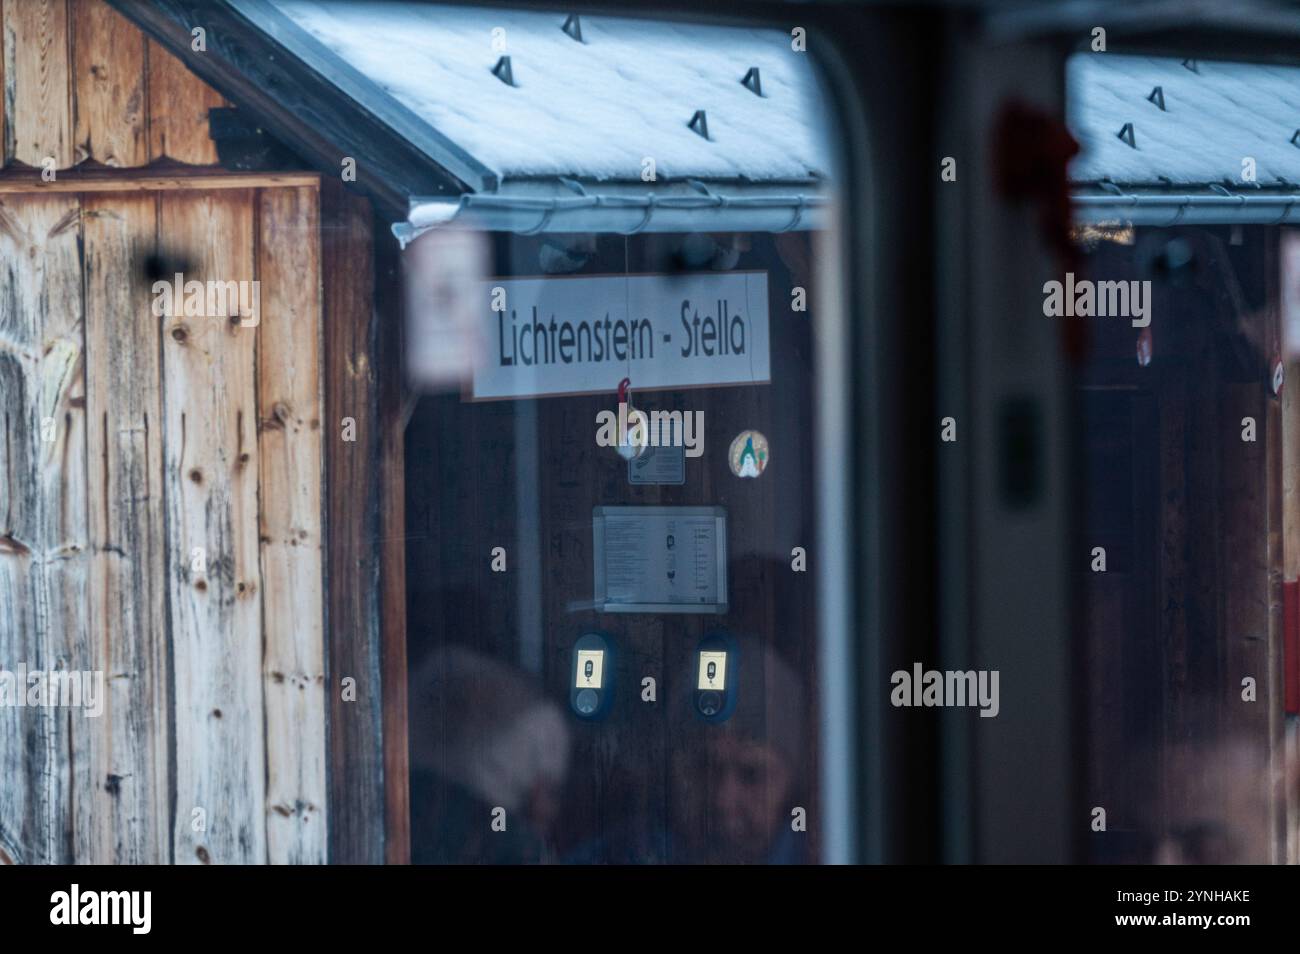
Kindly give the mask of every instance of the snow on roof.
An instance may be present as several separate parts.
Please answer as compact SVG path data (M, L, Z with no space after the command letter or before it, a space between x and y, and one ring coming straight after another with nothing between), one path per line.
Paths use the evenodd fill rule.
M644 159L653 158L657 177L802 181L827 173L827 150L818 136L823 124L816 82L806 53L792 51L790 35L776 31L581 16L582 43L563 31L564 14L408 4L272 0L279 11L465 153L502 178L551 176L642 181ZM509 55L513 87L492 73L501 54ZM741 83L751 66L759 69L762 97ZM697 110L705 111L708 140L688 127Z
M1243 175L1243 158L1254 158L1257 185L1275 188L1300 181L1300 147L1291 142L1300 126L1300 68L1226 62L1137 57L1103 53L1076 53L1067 63L1067 122L1083 149L1072 165L1070 179L1077 183L1091 183L1106 179L1127 185L1201 185L1230 182L1251 187ZM1132 146L1119 136L1126 124L1132 124ZM1160 87L1164 109L1150 99L1156 87Z

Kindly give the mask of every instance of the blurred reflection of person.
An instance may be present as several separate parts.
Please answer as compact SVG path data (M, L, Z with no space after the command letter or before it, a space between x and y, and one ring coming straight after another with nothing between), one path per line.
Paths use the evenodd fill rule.
M1280 780L1281 767L1269 765L1267 742L1242 734L1220 736L1207 741L1176 743L1165 747L1164 760L1174 795L1163 805L1154 805L1149 811L1148 827L1155 844L1150 861L1159 864L1267 864L1272 859L1274 846L1271 831L1272 796ZM1294 784L1294 770L1287 777Z
M1262 728L1255 732L1222 724L1219 695L1191 692L1180 698L1178 710L1168 709L1139 732L1130 731L1124 747L1108 751L1104 771L1092 770L1086 804L1105 807L1107 829L1089 838L1088 861L1103 864L1238 865L1267 864L1288 857L1280 834L1279 793L1300 790L1300 767L1270 752L1270 738ZM1121 713L1110 709L1107 716L1118 719Z
M412 860L417 863L523 863L549 860L547 846L569 760L570 735L562 714L526 674L496 660L461 647L447 646L433 652L410 677ZM493 809L505 808L505 831L492 830Z
M674 798L670 828L670 860L680 863L758 863L785 864L809 862L808 833L791 829L792 809L797 806L796 792L808 792L802 782L804 767L805 694L796 672L771 649L752 637L737 639L738 656L734 674L728 670L736 696L736 709L727 721L716 725L694 718L694 706L684 700L675 703L670 758Z
M633 812L619 819L620 804L608 806L614 818L604 823L604 832L578 845L564 857L568 863L639 864L649 857L677 864L714 863L800 864L814 861L808 842L810 833L793 831L791 809L805 806L810 788L805 781L804 734L807 716L804 691L793 669L756 638L737 639L738 661L728 664L726 678L735 681L736 707L728 722L708 724L698 716L695 703L700 664L696 653L686 653L673 677L665 763L659 756L643 765L642 785L652 785L666 766L671 781L666 815L648 819Z

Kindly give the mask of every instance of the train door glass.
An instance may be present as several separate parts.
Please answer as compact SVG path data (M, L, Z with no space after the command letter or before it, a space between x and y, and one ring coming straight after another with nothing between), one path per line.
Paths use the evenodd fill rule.
M1119 55L1113 60L1077 53L1068 63L1070 126L1085 148L1071 172L1080 196L1075 233L1080 266L1047 295L1061 293L1058 317L1083 331L1077 399L1081 474L1081 538L1075 561L1088 675L1086 792L1091 818L1090 858L1098 862L1265 863L1286 860L1294 823L1294 768L1285 754L1295 726L1282 681L1285 592L1300 563L1293 532L1294 482L1285 465L1295 455L1295 341L1287 342L1280 316L1294 312L1285 290L1295 286L1294 247L1276 212L1264 212L1274 168L1254 181L1254 141L1267 124L1221 97L1223 89L1249 89L1251 100L1267 101L1271 88L1291 88L1297 69L1183 58ZM1183 150L1164 136L1177 125L1168 107L1198 118L1197 140L1222 142L1233 160ZM1108 126L1133 99L1152 110L1137 124ZM1228 212L1233 192L1249 193L1252 212ZM1180 187L1175 201L1161 182L1230 184ZM1130 143L1135 127L1144 138L1141 159Z
M483 261L473 305L477 362L453 387L421 387L406 432L407 593L411 847L414 862L581 863L802 863L823 858L822 723L849 715L822 710L817 563L825 539L818 494L829 494L819 469L818 368L830 306L819 307L819 259L831 238L824 215L834 182L814 70L787 32L712 27L706 59L662 79L681 129L666 133L632 101L613 111L602 135L635 160L624 193L636 214L604 225L596 210L583 231L528 209L486 210L471 260ZM583 18L580 27L589 46L546 66L578 83L603 43L621 43L623 77L693 49L698 28ZM754 164L688 182L662 180L711 146L752 139ZM790 156L767 133L740 120L769 104L776 124L812 116L788 136ZM507 26L515 80L526 85L530 36L528 19ZM435 228L407 248L408 284L420 286L420 245L454 246ZM778 169L792 159L806 166L797 181L763 183L763 165ZM407 352L418 351L423 307L417 293L409 307ZM562 191L570 200L621 186L594 180ZM727 193L754 201L718 202Z

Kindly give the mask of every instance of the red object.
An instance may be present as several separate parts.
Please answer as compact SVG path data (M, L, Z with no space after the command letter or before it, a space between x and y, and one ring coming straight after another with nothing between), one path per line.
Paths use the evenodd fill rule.
M1036 208L1040 237L1057 255L1062 265L1071 270L1078 264L1079 256L1070 234L1072 216L1068 170L1069 162L1079 151L1079 146L1060 117L1030 103L1014 99L1003 103L998 115L994 135L994 173L997 189L1003 197L1032 204Z
M1034 104L1013 98L1002 104L996 119L992 139L992 167L997 192L1005 199L1031 207L1035 215L1039 239L1056 257L1062 272L1081 271L1081 256L1071 236L1072 211L1069 180L1069 162L1081 149L1060 117ZM1059 324L1066 354L1074 362L1082 361L1087 349L1086 322L1066 321Z
M1283 582L1284 639L1283 656L1285 710L1287 714L1300 714L1300 581L1295 580Z

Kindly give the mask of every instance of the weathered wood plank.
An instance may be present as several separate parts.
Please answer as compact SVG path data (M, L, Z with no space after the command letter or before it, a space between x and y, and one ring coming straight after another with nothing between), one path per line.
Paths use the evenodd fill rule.
M313 173L254 173L228 172L214 173L179 170L163 175L152 170L120 171L112 173L81 173L75 170L60 174L54 182L44 182L38 174L27 171L15 174L15 169L0 174L0 194L44 194L102 192L207 191L264 187L316 187L320 177Z
M372 219L369 203L344 189L336 180L324 179L321 190L323 306L326 412L322 435L326 474L327 571L328 733L329 755L329 858L332 863L382 863L385 858L380 609L379 492L375 462L380 451L376 377L372 359L375 337L373 305ZM341 689L343 679L355 680L355 701L344 700Z
M1289 361L1286 368L1286 380L1289 384L1282 392L1282 463L1281 470L1283 485L1283 581L1293 581L1300 577L1300 386L1300 362ZM1286 790L1288 835L1285 860L1287 864L1300 863L1300 787L1287 783ZM1300 720L1288 714L1285 718L1285 757L1287 766L1300 765ZM1288 281L1294 285L1298 277L1288 269L1284 274L1284 284Z
M11 152L10 126L7 117L8 109L7 105L9 88L8 77L10 72L7 66L4 50L4 40L6 35L4 25L4 1L0 0L0 170L8 165Z
M1300 362L1290 361L1285 370L1287 386L1282 391L1282 427L1283 459L1282 463L1283 527L1284 548L1283 559L1283 578L1288 581L1300 579L1300 389L1294 386L1300 382Z
M89 742L88 765L77 765L77 775L90 784L78 788L75 855L79 863L160 864L171 861L169 821L169 687L171 672L167 654L166 590L169 564L164 553L161 382L159 362L160 319L151 313L151 288L141 265L154 250L157 198L143 195L86 198L83 211L85 267L88 436L88 500L91 547L90 607L97 639L93 647L94 667L106 672L106 707Z
M90 159L109 166L134 167L146 165L149 160L145 51L146 38L137 28L101 0L71 0L75 150L76 161Z
M217 162L216 148L209 135L208 109L227 105L222 96L189 71L177 58L155 42L149 40L147 54L149 101L149 153L152 160L167 158L193 165L211 165Z
M1284 328L1284 351L1288 353L1282 397L1282 456L1281 471L1283 487L1283 581L1291 582L1300 577L1300 386L1300 363L1290 353L1294 346ZM1287 822L1286 829L1288 834L1285 859L1288 864L1300 863L1300 787L1292 781L1294 767L1300 764L1300 719L1293 715L1285 715L1285 737ZM1298 304L1296 291L1300 289L1300 235L1287 230L1279 238L1278 267L1274 274L1280 286L1278 293L1282 315L1289 314Z
M1285 636L1282 597L1283 559L1282 418L1281 401L1268 400L1265 411L1266 448L1264 484L1268 572L1267 649L1265 656L1266 673L1260 678L1261 685L1267 683L1267 734L1264 741L1269 755L1269 832L1273 855L1269 860L1272 864L1285 864L1287 844L1286 834L1288 789L1292 787L1286 784L1286 726L1283 653Z
M267 751L267 834L270 863L322 863L326 860L325 684L321 493L321 433L319 213L316 189L268 189L259 192L261 320L258 329L258 438L260 465L260 528L265 636L264 680Z
M329 79L292 57L282 56L274 39L247 29L247 21L229 5L205 0L110 0L113 6L142 28L155 41L161 40L170 50L187 51L191 44L190 30L200 24L207 30L207 52L186 57L196 74L234 100L279 140L290 144L319 168L338 177L345 143L348 155L357 160L358 186L393 215L405 215L408 195L455 195L465 190L454 177L432 166L420 149L359 104L338 96Z
M380 452L381 512L381 608L386 858L388 864L411 863L410 771L407 642L405 434L403 336L404 321L400 251L397 242L380 218L374 226L376 291L381 379L379 394L382 434Z
M262 679L262 589L259 569L254 328L240 327L238 318L186 315L182 302L174 302L163 324L164 452L175 711L175 789L173 848L175 862L261 863L266 859L265 756ZM159 242L169 254L194 263L185 280L252 282L254 270L252 192L228 192L209 195L162 196L160 200Z
M1260 382L1224 382L1219 395L1220 419L1222 528L1220 542L1223 559L1219 614L1222 622L1224 718L1222 732L1225 745L1237 747L1247 778L1269 779L1269 711L1276 701L1270 669L1270 579L1273 574L1269 542L1270 490L1267 470L1269 443L1278 431L1269 420L1280 412L1275 402L1268 401ZM1243 863L1268 863L1270 859L1268 785L1251 786L1258 799L1246 805L1233 805L1235 777L1223 778L1220 810L1228 817L1235 812L1238 825L1246 827L1252 836L1241 850ZM1253 702L1242 699L1242 680L1247 677L1255 679L1257 695ZM1243 419L1249 417L1256 422L1256 440L1242 441Z
M1286 429L1284 403L1276 397L1268 401L1266 412L1266 497L1268 548L1268 633L1269 647L1267 657L1270 705L1268 711L1268 745L1270 757L1270 833L1273 846L1272 864L1287 862L1289 838L1288 818L1290 797L1296 785L1287 779L1287 722L1284 677L1285 619L1283 605L1283 583L1285 579L1286 483L1284 476L1285 458L1284 433ZM1268 302L1280 302L1283 297L1280 283L1283 278L1279 231L1270 229L1261 233L1262 254L1257 256L1257 266L1261 266ZM1268 354L1276 354L1282 339L1279 308L1268 308L1264 322L1256 324L1256 330L1262 332L1261 340L1273 342Z
M52 158L57 169L69 168L75 161L68 51L69 29L67 0L3 0L6 157L40 168L45 158Z
M0 405L4 433L0 437L0 629L0 666L11 671L90 670L86 614L86 550L85 435L79 205L74 197L50 197L0 203ZM0 709L0 853L17 862L66 863L71 861L73 796L72 733L83 731L85 710L40 707Z

